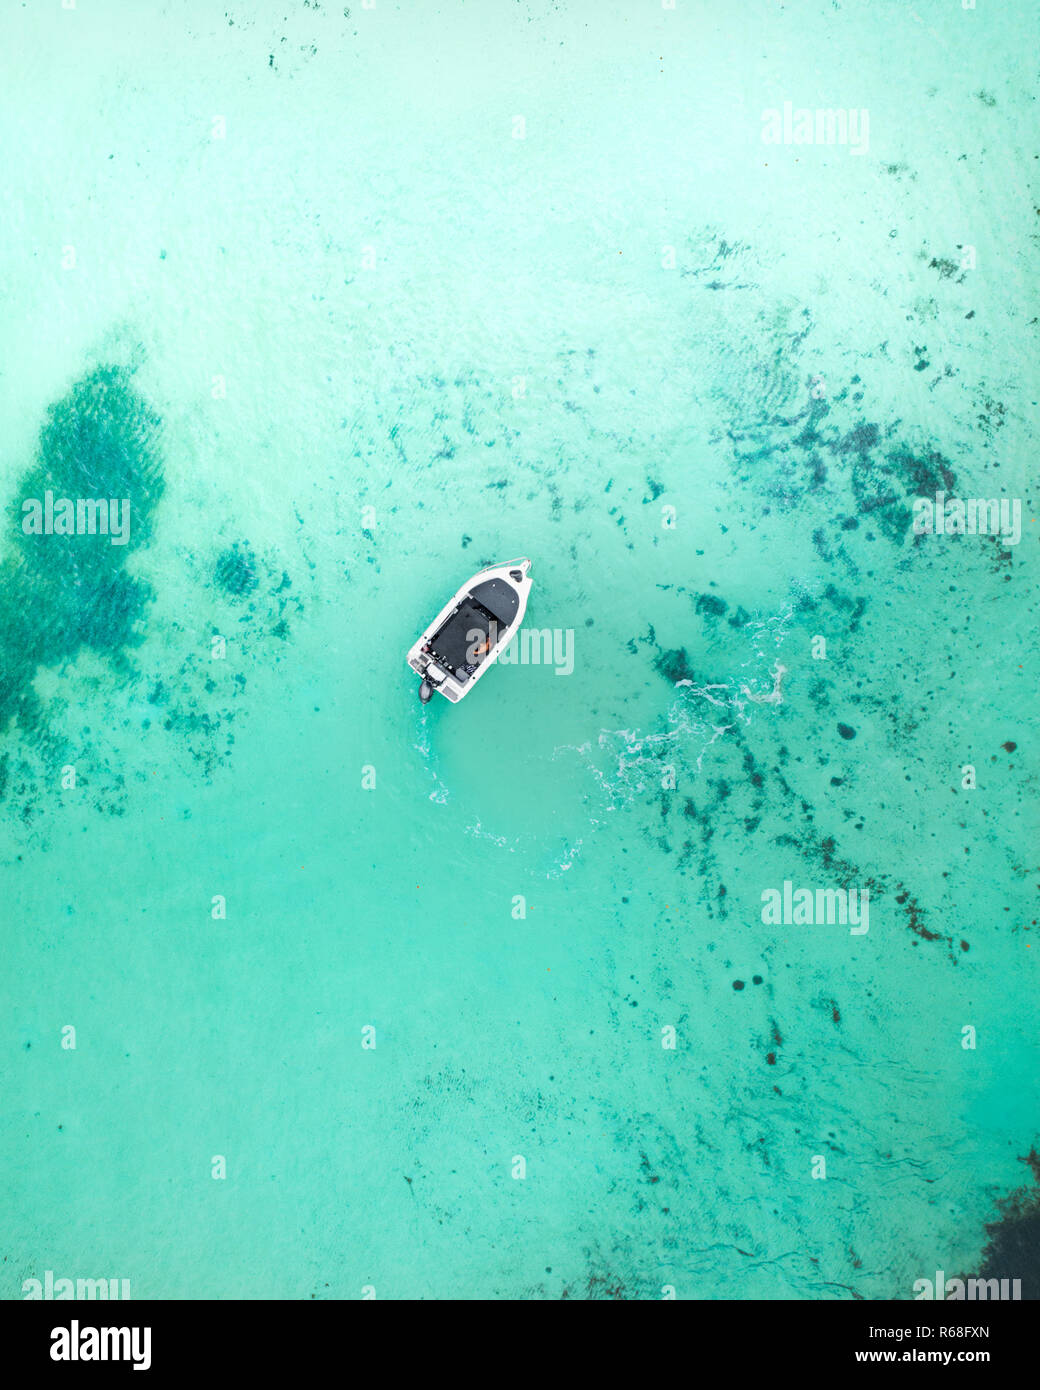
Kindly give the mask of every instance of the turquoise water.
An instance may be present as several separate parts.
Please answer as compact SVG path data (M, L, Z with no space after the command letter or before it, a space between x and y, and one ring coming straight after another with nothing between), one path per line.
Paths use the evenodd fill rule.
M7 174L2 220L0 839L3 885L3 1297L34 1276L130 1278L133 1297L447 1298L910 1298L918 1278L984 1268L1033 1220L1040 1124L1036 1019L1036 290L1034 6L876 3L521 5L125 4L35 2L0 13L0 45L15 57L0 105ZM470 573L518 554L533 559L528 627L574 631L574 673L518 663L490 673L464 704L420 706L404 652ZM1021 500L1022 537L912 535L911 501L936 494ZM131 498L131 539L24 534L22 503L54 496ZM763 922L762 893L784 884L869 892L869 930ZM869 112L869 146L764 144L762 113L786 103Z

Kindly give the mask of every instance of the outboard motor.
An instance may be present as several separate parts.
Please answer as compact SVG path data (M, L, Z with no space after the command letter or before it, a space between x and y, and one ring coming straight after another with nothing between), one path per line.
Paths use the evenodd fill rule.
M444 681L448 674L431 660L427 665L419 691L420 700L424 705L428 703L433 693Z

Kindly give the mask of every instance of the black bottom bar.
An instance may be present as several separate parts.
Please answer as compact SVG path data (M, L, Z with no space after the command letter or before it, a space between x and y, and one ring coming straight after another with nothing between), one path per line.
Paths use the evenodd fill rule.
M21 1363L23 1384L56 1382L80 1375L130 1377L130 1383L181 1382L226 1375L237 1384L254 1375L268 1381L285 1372L307 1383L371 1372L373 1355L381 1370L398 1375L412 1368L426 1379L435 1371L492 1380L526 1374L544 1376L550 1358L560 1376L580 1368L583 1384L603 1365L604 1374L617 1378L620 1355L652 1379L677 1357L694 1379L702 1372L739 1376L799 1372L818 1377L863 1367L883 1373L893 1365L997 1368L1007 1380L1029 1349L1033 1304L1016 1302L667 1303L617 1312L604 1324L596 1311L542 1304L418 1302L293 1303L249 1302L53 1302L2 1303L0 1317L6 1367Z

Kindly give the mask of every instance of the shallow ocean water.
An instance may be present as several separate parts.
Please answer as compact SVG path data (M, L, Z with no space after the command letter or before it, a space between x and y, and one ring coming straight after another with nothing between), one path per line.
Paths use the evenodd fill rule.
M42 1274L130 1278L133 1297L658 1298L910 1298L917 1278L1000 1268L1040 1297L1038 1269L1005 1269L1005 1248L1035 1215L1040 1125L1036 1015L1035 265L1033 7L1016 0L995 14L938 3L750 5L738 16L708 5L330 6L286 0L221 11L185 0L139 16L111 0L5 9L0 44L20 56L0 106L8 166L0 254L3 301L0 796L3 927L3 1297ZM432 613L480 566L526 553L534 564L526 626L574 632L574 668L503 666L460 706L420 706L403 655ZM21 503L50 485L73 496L131 496L132 541L22 535ZM1022 538L912 536L911 502L937 492L1021 499ZM869 149L763 144L761 113L785 103L870 110ZM870 891L869 931L762 922L762 892L785 883Z

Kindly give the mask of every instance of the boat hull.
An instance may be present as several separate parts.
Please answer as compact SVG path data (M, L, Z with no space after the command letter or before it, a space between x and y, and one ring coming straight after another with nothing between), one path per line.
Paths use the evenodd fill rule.
M523 558L481 570L464 584L432 621L407 653L408 664L424 681L419 693L425 702L435 690L452 703L459 703L488 671L518 631L524 616L532 582L529 577L530 559Z

